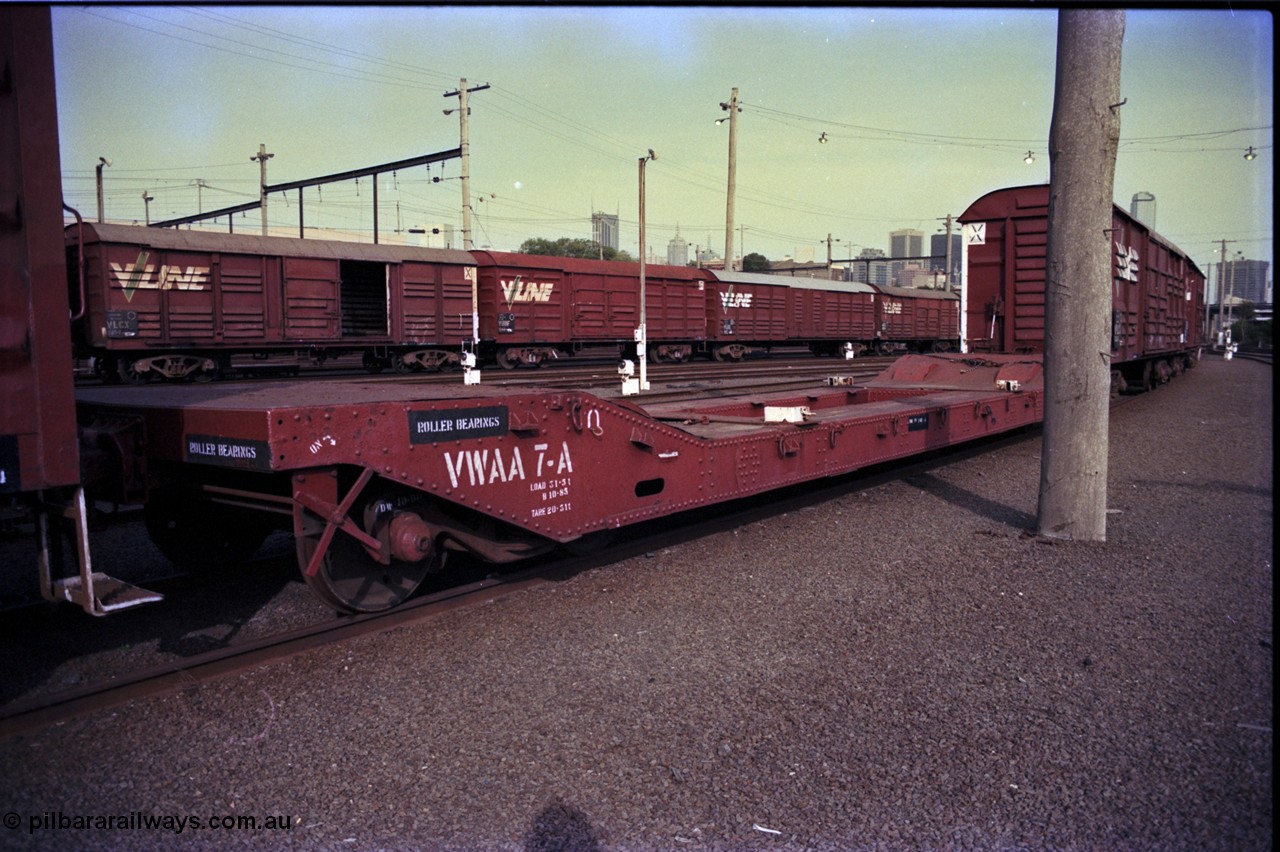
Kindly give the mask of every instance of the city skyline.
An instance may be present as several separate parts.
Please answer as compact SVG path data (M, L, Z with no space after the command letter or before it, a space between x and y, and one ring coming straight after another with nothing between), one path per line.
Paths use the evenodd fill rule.
M442 97L461 84L490 87L470 95L470 172L475 245L513 251L525 238L591 238L593 211L618 211L621 249L637 255L637 161L650 147L659 155L647 168L647 243L664 247L678 232L692 245L724 252L727 127L714 124L734 87L740 91L734 254L825 258L828 233L835 257L856 257L864 248L887 248L890 231L913 228L931 236L983 194L1005 186L1048 181L1057 13L1047 9L776 9L391 7L53 7L64 190L67 202L92 215L98 157L112 159L103 176L108 218L143 221L145 192L153 219L244 203L257 195L258 144L272 153L268 183L287 182L458 147L458 99ZM1138 191L1160 199L1159 231L1208 269L1223 238L1249 258L1272 260L1272 28L1268 12L1224 9L1128 11L1122 73L1124 109L1114 197L1123 210ZM461 229L457 160L382 178L379 209L385 231L442 223ZM369 179L325 186L305 199L308 222L358 232L372 230ZM272 225L297 224L296 202L272 198ZM256 212L235 228L257 229Z

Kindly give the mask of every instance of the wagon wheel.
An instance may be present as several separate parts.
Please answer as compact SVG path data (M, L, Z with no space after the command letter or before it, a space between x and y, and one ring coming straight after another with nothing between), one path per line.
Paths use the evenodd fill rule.
M199 569L231 567L251 557L259 548L271 530L271 524L260 514L216 503L200 493L189 488L170 487L153 490L144 508L144 522L150 539L168 560L177 565Z
M1156 382L1155 371L1153 362L1148 361L1144 364L1141 385L1143 392L1150 392L1155 388Z
M211 382L220 378L230 367L229 359L224 356L220 357L215 356L210 359L213 361L213 368L206 370L200 369L195 371L191 374L191 378L196 382L204 383Z
M340 531L336 532L314 576L307 576L305 572L319 544L324 528L319 524L296 538L298 559L308 585L320 598L342 612L375 612L389 609L403 602L414 592L428 575L443 565L444 553L435 547L424 560L412 562L392 559L389 564L381 564L353 537ZM349 517L361 519L359 526L365 533L386 543L388 539L387 527L395 513L404 509L404 500L370 499L365 501L363 511L353 511Z
M105 383L111 384L121 382L121 376L119 369L118 359L113 356L95 356L90 359L93 372L96 377Z
M139 372L136 368L136 361L126 356L119 359L117 367L117 371L120 378L124 383L138 385L147 383L151 377L149 371L145 372Z
M497 356L498 363L505 369L512 370L520 366L520 359L509 349L501 349Z

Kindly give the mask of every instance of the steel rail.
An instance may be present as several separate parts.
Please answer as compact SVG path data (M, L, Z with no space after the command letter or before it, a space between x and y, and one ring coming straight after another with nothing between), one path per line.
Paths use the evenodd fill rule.
M388 611L344 617L236 644L183 659L163 663L106 681L12 702L0 709L0 738L17 735L124 702L180 689L333 643L379 632L458 609L488 603L510 593L563 578L566 566L560 564L540 566L499 578L490 578L416 598Z

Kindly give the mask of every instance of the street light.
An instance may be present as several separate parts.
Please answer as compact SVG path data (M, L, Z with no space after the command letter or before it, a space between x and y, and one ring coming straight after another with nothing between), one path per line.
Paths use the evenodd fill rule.
M150 225L149 208L149 203L155 199L146 190L142 194L142 198L144 202L145 212L145 222L148 227Z
M1033 151L1030 150L1029 149L1024 158L1024 163L1030 165L1034 163L1035 159Z
M646 282L645 203L645 168L647 161L656 160L656 154L652 149L648 149L648 154L638 160L639 210L639 242L640 264L639 289L639 324L635 332L636 351L640 372L638 383L628 378L629 372L624 363L623 374L623 394L630 394L649 389L647 374Z
M1253 146L1249 146L1247 150L1243 157L1245 160L1250 161L1256 158L1257 155Z
M104 211L103 168L112 166L112 161L104 157L99 157L99 163L95 166L96 176L97 202L98 212L98 223L105 222Z

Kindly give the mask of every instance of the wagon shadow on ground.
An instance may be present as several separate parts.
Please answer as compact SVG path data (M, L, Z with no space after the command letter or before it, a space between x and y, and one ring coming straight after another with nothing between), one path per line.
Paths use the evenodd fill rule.
M256 557L233 569L187 574L157 581L128 578L166 596L162 601L98 618L90 617L75 605L38 603L11 610L0 616L0 707L31 696L77 689L106 678L123 676L166 659L192 657L245 640L247 632L275 632L279 628L270 622L277 618L320 620L331 616L321 605L301 609L301 614L277 615L277 610L295 612L299 607L285 607L283 602L310 595L298 570L289 536L271 539ZM137 563L155 563L141 541L136 552ZM22 597L38 600L33 568L29 572L33 588ZM29 563L6 559L8 573Z

